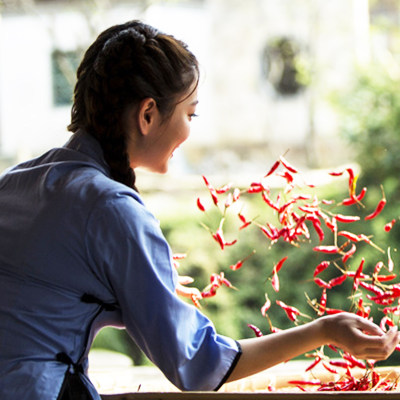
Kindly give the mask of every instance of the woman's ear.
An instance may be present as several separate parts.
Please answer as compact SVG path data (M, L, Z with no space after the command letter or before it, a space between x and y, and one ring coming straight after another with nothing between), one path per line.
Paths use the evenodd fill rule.
M137 116L138 120L137 121L140 133L143 135L147 135L155 124L158 116L158 110L156 102L153 98L147 98L142 100L139 106Z

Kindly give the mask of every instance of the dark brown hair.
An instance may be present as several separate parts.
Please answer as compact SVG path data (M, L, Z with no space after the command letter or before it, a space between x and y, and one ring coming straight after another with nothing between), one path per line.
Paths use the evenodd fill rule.
M78 69L70 124L68 130L74 132L80 129L95 137L99 142L103 150L105 159L109 165L113 179L123 183L135 189L135 174L129 164L129 159L126 149L126 133L122 126L121 116L127 106L139 104L144 98L154 98L161 114L166 118L172 113L179 99L199 79L199 67L196 59L184 43L171 36L160 32L154 28L139 21L131 21L124 24L114 26L101 33L92 45L88 48Z

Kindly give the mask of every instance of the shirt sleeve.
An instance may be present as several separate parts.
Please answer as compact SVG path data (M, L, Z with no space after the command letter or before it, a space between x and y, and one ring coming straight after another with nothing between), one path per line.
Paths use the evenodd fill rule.
M140 202L133 197L123 195L112 199L94 208L88 223L86 242L89 261L99 279L106 283L120 307L124 324L129 334L154 364L158 366L168 379L181 390L216 390L224 383L241 353L238 343L233 339L217 334L212 322L194 306L183 301L175 294L177 275L172 263L172 256L170 248L163 236L158 222Z

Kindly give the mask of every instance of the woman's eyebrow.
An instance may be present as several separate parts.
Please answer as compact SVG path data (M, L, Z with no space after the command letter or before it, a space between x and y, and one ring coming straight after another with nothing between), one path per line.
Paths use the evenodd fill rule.
M189 104L192 106L196 105L200 102L198 100L195 100L191 103Z

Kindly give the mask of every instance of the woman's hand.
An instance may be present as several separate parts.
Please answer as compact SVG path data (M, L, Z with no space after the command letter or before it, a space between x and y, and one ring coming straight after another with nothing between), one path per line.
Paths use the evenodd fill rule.
M351 313L341 313L325 317L318 320L322 323L326 342L334 345L350 353L358 358L365 359L382 360L388 358L395 348L399 341L399 335L397 327L394 327L387 332L383 332L377 325L366 319Z

